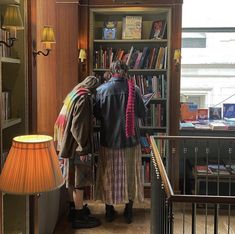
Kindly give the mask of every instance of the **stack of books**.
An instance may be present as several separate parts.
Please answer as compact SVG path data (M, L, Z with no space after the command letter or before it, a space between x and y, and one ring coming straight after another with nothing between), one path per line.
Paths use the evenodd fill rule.
M228 130L228 126L223 122L215 121L214 122L210 122L209 125L209 127L213 130Z

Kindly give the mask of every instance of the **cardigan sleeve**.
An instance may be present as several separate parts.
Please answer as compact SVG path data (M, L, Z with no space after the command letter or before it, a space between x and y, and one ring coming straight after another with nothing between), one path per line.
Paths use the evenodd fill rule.
M92 128L90 120L91 119L92 111L91 107L90 98L88 95L84 95L80 97L75 105L74 112L73 110L73 115L71 127L71 133L77 144L76 152L80 155L85 155L92 152L91 151L92 147L91 146L91 128Z

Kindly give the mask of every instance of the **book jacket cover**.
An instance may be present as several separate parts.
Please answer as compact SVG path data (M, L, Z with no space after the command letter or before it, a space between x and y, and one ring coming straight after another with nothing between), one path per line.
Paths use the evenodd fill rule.
M223 117L226 118L235 118L235 103L224 103L223 106Z
M193 103L181 103L181 109L180 107L181 113L181 120L182 122L187 121L196 121L197 119L197 115L198 105Z
M166 27L166 21L164 20L155 20L157 21L153 21L151 30L150 35L150 39L163 39L164 35L165 35Z
M221 119L221 111L222 113L221 109L223 108L219 107L209 107L209 119L212 120L216 120Z
M200 108L198 109L198 113L197 115L198 117L197 116L198 120L208 120L208 109Z
M123 19L122 35L122 39L141 39L142 23L142 16L125 16Z

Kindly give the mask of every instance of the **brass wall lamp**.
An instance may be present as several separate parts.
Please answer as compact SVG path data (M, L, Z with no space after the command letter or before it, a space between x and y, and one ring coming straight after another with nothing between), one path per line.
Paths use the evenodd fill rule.
M55 43L55 37L53 28L49 26L44 26L41 36L41 42L44 43L45 43L45 50L46 50L45 52L41 51L42 50L36 51L34 48L33 52L33 56L36 57L36 56L41 54L45 56L48 56L51 50L52 50L51 48L51 44L54 43Z
M8 5L3 18L3 22L1 26L2 29L5 30L9 32L9 37L5 40L7 41L0 40L0 44L3 44L8 47L12 47L14 45L14 41L17 40L16 35L16 31L24 29L22 18L20 12L20 10L19 5L15 5L9 4L11 5Z

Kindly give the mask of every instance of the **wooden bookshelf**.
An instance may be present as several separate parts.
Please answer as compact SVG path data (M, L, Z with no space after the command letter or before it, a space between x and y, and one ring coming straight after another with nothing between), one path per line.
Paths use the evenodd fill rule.
M2 16L8 4L19 4L24 24L24 31L17 32L17 40L12 47L8 48L5 45L1 44L0 49L0 81L1 83L0 88L1 92L0 99L1 114L0 123L0 144L1 168L4 167L5 158L11 147L13 137L21 135L27 134L28 130L28 84L26 39L27 37L27 32L26 13L25 9L27 5L27 0L23 1L15 0L0 0L0 12ZM24 233L28 233L29 221L28 217L29 213L28 208L28 197L24 196L15 196L5 193L7 194L1 194L0 204L1 208L0 217L1 221L0 226L0 233L12 233L16 231ZM1 31L1 35L5 35L0 40L6 41L5 36L7 37L6 31ZM7 96L4 94L8 93Z
M156 53L158 53L160 47L167 47L165 58L166 59L164 68L158 69L150 67L146 68L133 68L129 69L129 76L135 76L141 75L144 76L158 76L157 81L162 74L166 81L164 89L167 97L152 98L151 105L164 105L164 117L165 123L163 127L162 125L156 126L140 126L141 135L145 136L146 133L150 134L158 132L169 134L169 102L170 98L169 85L171 78L170 72L171 66L170 58L172 57L170 48L171 48L171 9L167 7L126 7L124 8L90 8L90 15L89 38L89 72L90 74L94 73L101 77L104 72L109 70L108 66L103 67L99 65L103 62L98 60L98 66L94 55L99 53L98 58L102 58L104 51L112 48L112 52L121 48L124 50L124 54L130 53L132 46L138 50L143 51L144 47L148 47L150 51L156 48ZM128 15L142 16L142 35L141 39L131 40L122 39L122 18ZM167 23L167 32L164 38L158 39L150 39L150 32L152 28L152 22L157 19L164 19ZM102 39L102 28L105 21L117 20L117 26L116 39L112 40L106 40ZM144 154L142 157L142 161L150 160L152 156ZM151 186L151 182L145 182L144 185L147 189ZM155 63L157 60L158 54L156 56ZM151 87L154 90L158 87ZM154 117L159 119L162 117ZM144 92L144 87L142 87Z

